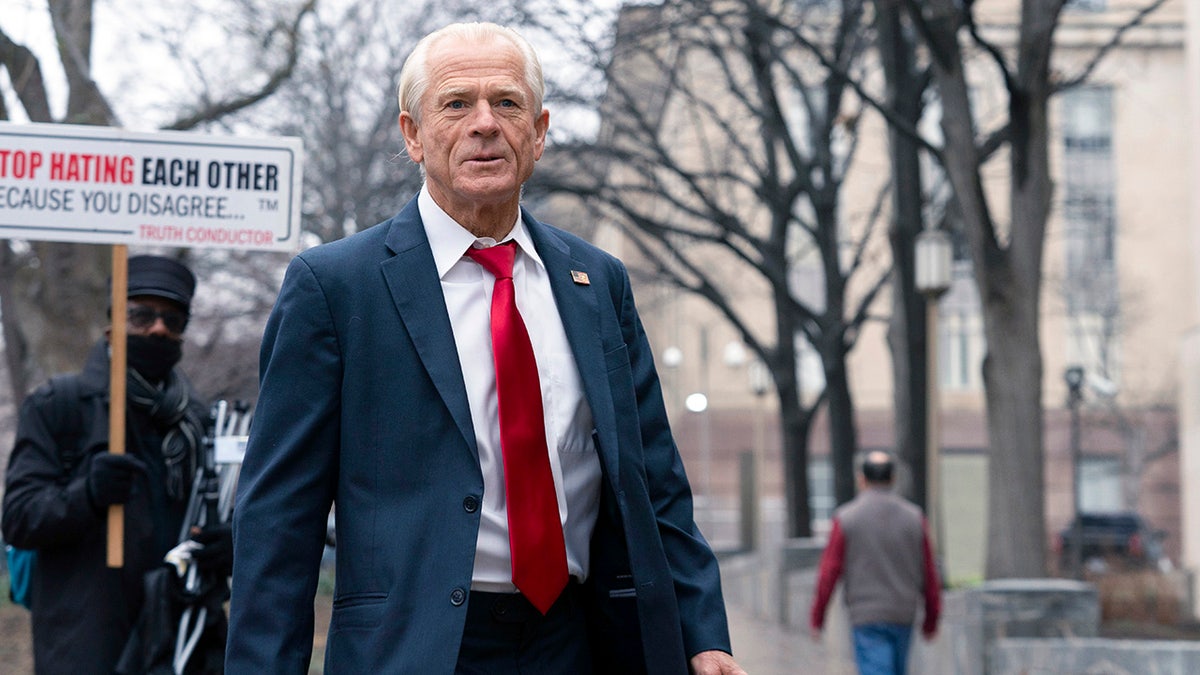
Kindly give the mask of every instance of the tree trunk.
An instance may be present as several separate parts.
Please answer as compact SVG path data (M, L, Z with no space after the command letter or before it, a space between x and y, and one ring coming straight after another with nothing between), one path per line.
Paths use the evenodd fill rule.
M808 477L808 465L809 461L808 444L811 418L800 404L798 392L793 385L788 392L781 387L779 391L782 437L782 454L787 512L786 530L789 537L810 537L812 533L812 518Z
M1012 217L1007 255L976 259L988 345L985 367L992 463L989 474L990 529L987 573L989 578L1045 576L1046 566L1042 384L1043 369L1040 348L1040 299L1045 232L1052 191L1049 163L1048 99L1051 91L1049 65L1057 8L1030 6L1022 14L1015 85L1010 91L1011 169L1009 204Z
M1044 576L1045 572L1045 531L1043 465L1042 363L1039 345L1041 263L1051 187L1048 166L1048 133L1046 109L1049 93L1049 60L1061 2L1023 3L1016 53L1017 65L1005 81L1009 93L1008 129L1010 160L1009 224L1006 233L998 232L982 184L983 157L977 144L973 109L958 41L966 9L951 0L929 0L913 18L920 20L929 46L942 107L943 154L941 158L963 218L981 299L988 352L983 366L987 405L989 450L989 541L986 571L988 578Z
M923 194L919 145L912 139L889 124L889 150L892 172L892 212L889 233L893 264L893 307L887 336L892 358L895 453L911 472L906 496L923 509L927 509L927 482L926 449L928 434L927 406L937 404L928 400L926 302L915 288L915 241L923 226ZM921 116L924 88L921 77L914 70L915 44L905 36L898 0L876 0L876 24L881 62L887 85L887 104L904 121L916 129Z
M105 309L109 306L107 280L111 274L111 246L41 242L31 242L34 256L28 267L17 272L23 283L18 285L21 322L15 328L8 325L9 317L3 317L7 331L15 329L23 334L32 361L25 368L36 377L29 385L35 386L47 375L76 370L82 366L83 359L92 343L99 338L108 321ZM26 392L14 392L18 401Z
M1015 293L1011 301L990 306L988 316L1008 315L1007 321L987 321L988 354L984 362L989 439L988 546L986 573L989 579L1011 577L1039 577L1045 574L1045 533L1042 441L1043 419L1040 392L1043 368L1037 338L1037 317L1028 300Z
M14 254L6 241L0 247L0 322L4 338L6 364L9 374L9 382L13 401L20 401L30 388L31 374L28 368L29 362L29 346L21 329L23 312L17 300L17 265Z
M786 310L787 302L774 302L777 347L768 362L779 399L782 462L784 471L785 505L787 510L786 531L789 537L809 537L812 533L812 519L808 473L809 458L808 447L813 411L801 401L801 384L798 378L798 357L795 340L798 328L796 316ZM776 296L789 293L787 285L783 284L774 289Z
M839 349L835 345L831 352L824 355L827 405L830 440L830 448L834 479L834 495L838 505L852 500L855 494L854 457L858 449L855 417L847 375L844 349Z
M838 238L829 238L821 242L819 252L823 269L824 287L824 310L820 320L821 328L816 347L820 355L825 379L825 400L828 417L828 426L835 501L839 505L853 499L855 492L854 457L858 450L854 407L848 379L846 360L848 349L846 335L846 281L842 269L842 250ZM819 226L833 232L838 231L838 195L836 190L825 188L813 195L813 204Z
M49 375L78 370L91 344L100 337L107 322L107 315L101 308L108 308L107 279L111 273L110 247L96 245L31 242L29 254L17 256L6 246L0 258L0 316L6 347L6 363L10 374L9 381L14 401L21 401L27 393Z

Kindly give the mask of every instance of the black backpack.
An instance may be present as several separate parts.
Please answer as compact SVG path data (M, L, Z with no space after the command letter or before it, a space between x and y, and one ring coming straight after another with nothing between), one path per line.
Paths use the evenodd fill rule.
M70 477L84 454L79 447L80 439L84 433L82 415L79 403L80 393L79 375L75 374L56 375L50 379L50 387L57 394L49 400L54 404L50 411L48 421L64 470L64 475ZM31 581L37 554L36 550L22 549L6 545L6 555L9 574L9 596L13 603L30 609Z

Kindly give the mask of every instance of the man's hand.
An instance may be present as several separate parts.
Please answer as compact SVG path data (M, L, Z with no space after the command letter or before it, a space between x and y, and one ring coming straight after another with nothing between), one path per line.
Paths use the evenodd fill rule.
M694 675L748 675L741 667L737 665L730 654L717 650L711 650L696 654L690 660L690 672Z
M119 455L102 452L93 456L86 482L87 494L94 508L101 510L115 504L124 504L129 500L135 477L139 474L146 475L146 467L137 457L125 454Z
M204 529L193 527L190 534L192 540L204 546L192 552L192 557L203 569L215 572L221 576L229 576L232 571L233 547L231 528L229 524L218 524Z

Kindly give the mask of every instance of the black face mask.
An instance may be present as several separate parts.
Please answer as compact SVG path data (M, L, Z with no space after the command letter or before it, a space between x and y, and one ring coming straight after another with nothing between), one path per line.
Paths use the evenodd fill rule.
M135 370L150 382L160 382L165 380L170 371L182 358L182 341L159 335L139 335L129 334L127 338L127 365Z

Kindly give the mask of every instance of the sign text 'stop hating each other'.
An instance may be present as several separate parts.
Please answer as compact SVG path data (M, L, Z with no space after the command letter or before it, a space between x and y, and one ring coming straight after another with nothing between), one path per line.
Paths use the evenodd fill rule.
M185 247L291 250L297 248L302 152L298 138L245 139L176 132L140 133L100 127L0 123L0 237L116 244L152 244Z

